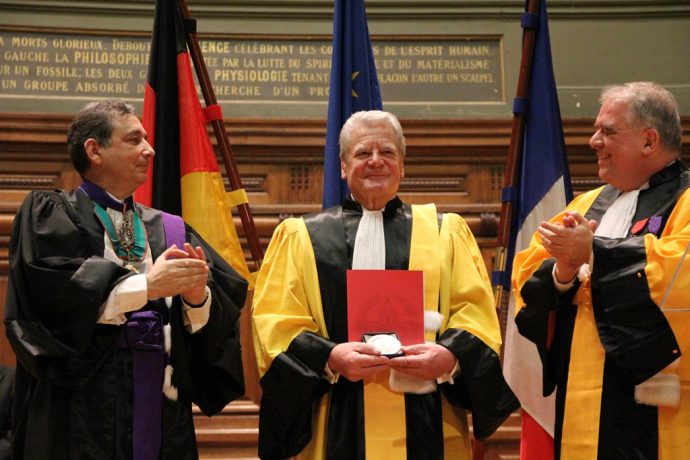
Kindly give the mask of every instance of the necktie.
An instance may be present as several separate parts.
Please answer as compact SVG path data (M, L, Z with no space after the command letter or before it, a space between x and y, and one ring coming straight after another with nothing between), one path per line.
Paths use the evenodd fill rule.
M382 211L370 211L363 208L363 215L358 227L354 245L352 269L385 269L385 243Z

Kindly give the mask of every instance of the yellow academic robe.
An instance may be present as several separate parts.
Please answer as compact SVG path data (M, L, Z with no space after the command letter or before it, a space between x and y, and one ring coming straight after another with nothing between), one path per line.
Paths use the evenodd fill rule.
M446 391L438 391L426 398L434 398L436 406L427 414L415 397L391 391L385 378L372 381L352 383L341 377L335 386L323 378L325 364L331 348L345 336L342 329L348 326L330 320L329 307L333 291L344 292L341 280L324 291L327 275L319 274L314 247L320 248L327 262L337 260L347 268L346 245L330 248L329 235L339 234L351 219L359 219L357 206L346 202L344 212L340 207L306 219L288 219L277 226L257 281L253 306L254 342L264 395L262 402L260 451L268 458L275 453L278 444L295 443L281 453L312 459L349 457L328 450L329 431L353 431L354 444L361 444L352 458L416 458L431 451L440 452L441 458L465 459L470 456L470 443L465 409L470 408L454 400L452 405L446 395L462 394L466 401L476 397L474 423L485 423L489 435L516 406L517 402L503 380L497 356L500 345L500 333L490 285L479 249L465 221L456 214L443 214L440 229L435 205L412 206L409 252L400 256L409 260L408 270L423 270L425 287L425 308L440 312L444 319L440 331L426 337L448 346L454 352L465 342L475 355L467 357L467 370L460 356L460 381L467 380ZM438 418L442 446L427 447L424 440L418 440L413 448L407 438L412 435L406 423L406 410L430 419ZM341 406L354 406L363 405L363 413L354 416L352 423L339 419L337 428L329 418ZM395 199L387 208L400 207L384 215L395 229L404 225L405 220L402 203ZM482 378L489 378L494 385L493 394L485 399L478 396ZM361 387L343 396L332 391L341 385ZM387 233L387 261L397 256L390 251ZM473 378L475 370L486 371L486 375ZM346 407L343 411L346 417L357 410ZM322 300L323 295L330 296L326 309ZM362 423L363 430L350 426ZM420 449L424 454L416 454L410 450ZM309 221L315 224L310 234ZM286 387L291 380L296 387ZM302 413L302 417L285 414Z
M513 286L517 304L516 322L521 333L537 344L544 366L544 393L548 394L557 386L556 458L567 459L630 458L658 458L664 460L687 458L690 447L690 359L681 356L677 369L664 369L690 346L690 257L683 258L690 242L690 175L678 163L650 179L650 189L641 193L630 236L622 239L595 238L592 275L579 280L571 291L561 296L555 293L551 276L553 261L543 247L536 233L528 248L516 255L513 273ZM680 376L681 398L679 407L660 407L635 403L634 386L663 370ZM608 185L581 195L566 208L597 221L616 196ZM560 223L565 211L550 221Z

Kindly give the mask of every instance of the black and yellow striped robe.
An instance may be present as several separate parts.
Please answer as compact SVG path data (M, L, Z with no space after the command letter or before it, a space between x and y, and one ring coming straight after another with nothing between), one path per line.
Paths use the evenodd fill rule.
M690 456L690 359L680 358L681 399L680 408L659 408L634 402L634 387L662 370L687 350L690 342L690 311L686 311L690 306L690 257L686 258L672 287L667 290L690 239L690 172L678 161L652 177L646 190L641 189L631 231L637 234L618 239L595 237L593 245L593 267L591 276L577 283L568 293L558 295L552 281L553 262L535 235L529 248L517 255L514 264L513 279L517 303L516 323L520 332L537 345L544 367L544 395L557 388L555 437L556 459L653 459L674 460ZM578 196L567 208L598 222L619 193L609 185ZM668 292L668 297L663 313L658 306ZM551 333L554 339L549 348L546 341ZM551 222L560 222L564 213L553 218Z
M466 459L470 454L466 409L472 409L475 436L484 437L492 433L518 404L503 379L497 354L500 344L500 334L490 286L479 249L466 223L455 214L438 215L434 205L408 207L397 198L389 202L384 212L384 230L386 245L386 269L424 270L425 308L439 311L445 319L437 336L426 337L448 347L459 360L461 372L454 385L441 384L436 392L423 395L393 393L388 389L387 378L368 381L351 382L341 376L334 386L322 377L331 348L347 339L346 271L351 265L353 245L362 210L357 203L347 200L340 206L300 219L287 219L276 229L257 281L253 307L254 340L263 392L260 416L259 455L263 458L282 458L294 455L307 459Z

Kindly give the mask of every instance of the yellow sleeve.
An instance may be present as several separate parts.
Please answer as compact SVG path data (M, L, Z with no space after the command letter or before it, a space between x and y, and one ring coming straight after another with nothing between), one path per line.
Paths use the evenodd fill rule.
M690 304L689 300L690 292L690 251L688 247L690 243L690 188L681 196L672 212L661 236L657 238L650 234L645 235L646 264L644 269L647 279L651 299L662 308L677 340L683 354L690 352ZM681 359L681 373L690 379L690 359Z
M645 269L651 296L657 305L661 305L665 297L665 303L664 307L669 309L688 308L688 296L690 289L690 254L686 254L684 260L682 260L684 254L690 243L690 188L681 196L672 212L661 236L657 238L651 234L645 235L645 245L647 262ZM673 281L672 289L668 288Z
M302 219L287 219L276 228L257 279L252 306L253 338L260 376L264 375L277 355L285 351L296 336L303 332L311 332L326 337L317 276L312 246Z
M529 247L521 251L516 254L513 261L512 282L513 292L516 302L515 315L525 306L520 291L524 285L545 260L550 258L548 252L543 248L539 234L535 232L531 239ZM565 210L553 217L549 222L554 223L560 223L567 211L576 211L582 215L587 212L596 198L602 192L603 186L579 196L570 203Z
M485 265L477 243L464 219L456 214L445 214L441 232L442 246L447 247L449 252L446 264L442 265L442 277L446 277L449 289L446 306L443 302L445 296L442 296L442 314L447 307L448 327L466 330L481 339L484 343L495 351L499 352L501 341L500 330L495 309L493 293Z

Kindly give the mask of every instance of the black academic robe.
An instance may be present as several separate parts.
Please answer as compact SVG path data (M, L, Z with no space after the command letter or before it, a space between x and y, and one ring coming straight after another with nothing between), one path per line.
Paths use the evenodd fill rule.
M13 395L13 391L15 368L0 365L0 460L11 460L11 447L10 443L11 433L11 410Z
M17 369L13 418L13 451L15 460L28 459L130 459L132 455L132 375L130 350L116 347L116 340L123 326L97 324L99 309L115 285L133 273L118 264L104 258L104 229L94 213L94 203L81 191L67 193L37 191L28 195L15 218L10 245L10 271L5 316L7 335L17 357ZM244 388L237 320L246 295L247 283L204 242L192 228L186 226L186 238L193 246L201 245L206 253L210 270L208 284L213 298L208 323L196 334L189 334L183 327L180 297L175 297L169 310L162 300L149 303L145 308L158 311L172 327L171 363L174 369L173 382L178 389L178 401L163 399L161 459L196 459L197 455L191 407L193 401L207 416L218 412L231 400L243 394ZM160 211L134 204L135 210L144 223L153 260L167 248Z
M365 459L366 422L381 424L396 423L389 413L378 413L374 421L365 420L363 381L352 382L342 377L333 386L322 376L331 349L337 344L347 341L346 270L351 267L355 235L363 212L358 204L347 198L342 205L304 218L302 223L292 219L277 229L258 279L254 300L255 342L259 360L263 397L261 402L259 454L263 459L284 458L303 452L300 458L342 460ZM404 439L408 459L468 458L469 454L465 409L472 411L474 435L481 438L491 434L519 404L503 379L496 349L501 343L490 288L476 243L461 218L449 215L441 235L455 234L447 245L432 247L426 257L442 261L440 290L435 293L431 308L438 309L445 315L444 325L435 340L451 350L459 360L462 370L454 385L443 383L432 394L404 394ZM386 249L386 269L409 269L412 251L419 250L412 242L413 211L396 198L384 209L384 229ZM436 214L433 208L428 232L420 230L421 240L433 240L444 216ZM452 442L444 431L444 422L459 429ZM328 397L327 414L317 415L324 397ZM310 443L325 444L325 448L315 447L306 455L302 450ZM461 312L448 304L460 303L465 307ZM429 283L434 274L425 272L425 282ZM478 327L471 332L466 327L471 323ZM446 451L451 444L458 449Z
M593 244L593 269L590 277L576 281L574 288L560 295L556 290L552 278L553 261L536 237L529 248L516 256L513 276L518 292L516 324L521 334L536 344L544 365L544 395L556 390L555 458L611 459L616 458L667 459L685 458L690 437L687 381L690 369L682 356L677 372L681 379L681 407L665 408L635 402L635 387L664 369L686 351L690 341L687 316L688 271L680 266L684 250L690 242L690 173L679 160L651 177L648 189L640 191L636 210L628 236L624 238L595 237ZM620 192L608 185L577 197L567 208L598 222ZM666 297L665 311L659 308ZM562 213L551 221L560 222Z

